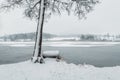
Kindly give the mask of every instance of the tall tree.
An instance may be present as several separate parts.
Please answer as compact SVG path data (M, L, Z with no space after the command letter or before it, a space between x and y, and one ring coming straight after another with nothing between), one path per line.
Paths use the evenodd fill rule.
M42 50L42 38L43 28L44 20L48 18L53 14L58 13L56 14L61 14L63 10L64 11L65 11L69 14L67 15L72 14L73 14L79 18L79 19L84 18L86 14L93 10L94 6L98 3L100 2L97 0L5 0L3 4L1 5L1 9L6 9L6 10L17 7L24 7L24 11L25 15L31 19L35 18L37 21L37 26L36 37L36 41L34 49L33 56L32 58L33 62L38 62L43 63Z

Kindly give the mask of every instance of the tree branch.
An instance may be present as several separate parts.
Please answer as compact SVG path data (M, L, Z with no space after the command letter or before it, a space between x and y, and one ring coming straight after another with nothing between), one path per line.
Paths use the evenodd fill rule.
M41 2L41 0L37 2L36 2L33 7L30 8L33 9Z

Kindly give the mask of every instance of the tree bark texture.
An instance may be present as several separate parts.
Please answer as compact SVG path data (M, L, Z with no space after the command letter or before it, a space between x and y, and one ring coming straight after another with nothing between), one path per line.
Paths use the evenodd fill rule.
M39 10L39 14L37 26L36 38L34 50L33 57L33 61L36 62L40 62L41 63L42 58L43 60L42 51L42 41L43 27L44 23L45 9L45 0L41 0L40 3Z

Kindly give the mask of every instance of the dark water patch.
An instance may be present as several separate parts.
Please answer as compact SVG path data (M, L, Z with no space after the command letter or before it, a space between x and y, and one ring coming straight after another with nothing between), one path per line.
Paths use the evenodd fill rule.
M32 47L14 47L4 46L0 46L0 64L7 64L19 62L24 61L30 59L32 55L33 49Z

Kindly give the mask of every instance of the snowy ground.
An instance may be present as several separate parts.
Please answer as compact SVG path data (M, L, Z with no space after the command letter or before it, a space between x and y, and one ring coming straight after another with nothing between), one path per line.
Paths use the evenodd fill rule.
M32 63L29 61L24 62L20 63L5 65L1 65L0 68L0 80L120 80L120 66L113 67L97 68L93 66L87 65L82 65L66 64L68 63L61 61L63 62L57 62L54 60L50 59L46 59L46 60L45 64L33 63Z

